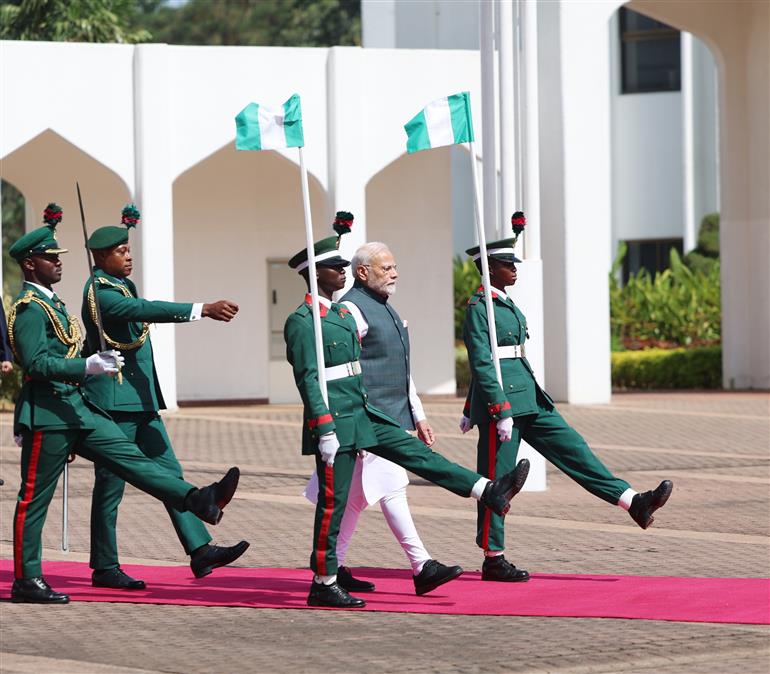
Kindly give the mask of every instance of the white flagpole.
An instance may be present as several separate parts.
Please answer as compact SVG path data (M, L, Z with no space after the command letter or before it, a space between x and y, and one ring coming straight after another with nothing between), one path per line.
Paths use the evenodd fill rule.
M474 194L475 215L480 251L482 281L487 311L487 317L492 357L498 382L502 388L503 384L499 360L494 311L489 273L487 251L482 214L479 203L479 192L477 176L476 158L473 141L469 141L469 145Z
M325 403L328 408L328 396L325 376L319 300L316 273L316 266L312 228L307 172L304 162L303 147L298 147L299 154L303 201L308 260L308 267L313 325L315 340L316 360L319 386Z
M63 501L62 522L61 550L68 553L68 472L68 463L65 461L63 473L63 490L62 495Z

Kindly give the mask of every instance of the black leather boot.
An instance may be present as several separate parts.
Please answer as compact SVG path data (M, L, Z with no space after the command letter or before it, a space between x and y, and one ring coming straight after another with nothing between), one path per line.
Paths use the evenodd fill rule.
M529 573L525 570L518 568L505 559L504 555L486 556L482 568L482 581L488 581L511 582L524 582L529 580Z
M337 583L345 590L349 592L372 592L376 589L373 583L355 578L349 568L343 566L339 566L337 574Z
M92 574L92 586L99 587L116 589L137 590L145 589L146 585L144 581L132 578L119 567L102 570L94 570Z
M68 595L54 591L48 584L42 576L26 579L15 579L13 583L11 594L11 602L16 603L68 604L70 600Z
M673 490L673 483L668 480L663 480L655 490L645 492L634 495L631 505L629 509L629 514L642 529L647 529L654 521L652 514L666 503Z
M416 595L423 595L460 576L464 572L461 566L447 566L431 558L424 564L423 568L419 574L413 577Z
M250 544L246 541L241 541L237 544L229 547L225 547L207 544L195 550L191 556L190 566L193 573L196 578L201 578L207 576L216 568L230 564L239 558L248 548Z
M520 460L514 470L490 482L486 487L480 501L484 505L500 516L504 516L509 511L510 501L522 488L528 475L530 464L527 458Z
M185 497L185 508L205 522L214 525L218 524L222 517L222 511L232 498L237 488L240 473L237 466L229 469L225 476L221 480L203 488L193 490Z
M313 581L307 600L308 606L318 606L340 608L361 608L365 606L365 601L361 599L353 597L336 582L327 585Z

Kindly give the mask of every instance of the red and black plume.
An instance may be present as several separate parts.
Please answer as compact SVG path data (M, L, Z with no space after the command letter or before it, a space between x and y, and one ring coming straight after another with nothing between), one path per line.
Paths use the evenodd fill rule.
M511 222L512 228L514 236L516 240L524 230L526 223L526 219L522 211L517 211L512 215Z
M43 215L43 222L52 229L56 227L62 219L62 208L55 203L49 203L45 209Z
M354 217L352 213L344 211L337 211L333 224L333 228L336 233L341 236L350 232L353 224Z
M123 208L121 216L121 223L127 228L131 228L136 227L139 222L141 217L139 209L133 204L128 204Z

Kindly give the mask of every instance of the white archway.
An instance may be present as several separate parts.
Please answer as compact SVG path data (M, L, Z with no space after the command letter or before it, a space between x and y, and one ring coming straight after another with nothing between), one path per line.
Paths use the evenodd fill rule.
M57 228L57 240L71 252L63 257L64 269L63 279L57 287L57 294L66 302L70 312L79 315L83 288L88 272L75 181L80 183L89 233L102 225L119 223L121 210L131 197L127 185L117 174L49 128L0 159L0 177L11 183L24 195L26 204L26 227L28 231L42 225L42 212L49 202L57 202L63 208L63 220Z
M175 295L181 301L214 301L225 298L237 301L241 313L228 325L208 320L192 326L178 326L176 333L177 381L178 398L183 401L224 400L267 401L271 394L271 379L282 378L273 387L294 390L292 375L286 362L271 362L269 354L270 327L267 260L287 260L305 244L300 178L298 166L276 152L237 152L232 141L178 177L173 187L175 270ZM331 233L326 194L314 176L309 176L311 208L316 240ZM303 300L299 294L294 307Z

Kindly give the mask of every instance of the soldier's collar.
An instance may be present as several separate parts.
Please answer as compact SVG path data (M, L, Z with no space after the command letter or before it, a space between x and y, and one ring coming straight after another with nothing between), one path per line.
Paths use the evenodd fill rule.
M98 266L94 266L94 274L104 278L117 284L122 284L126 282L126 277L122 278L114 276L110 274Z
M34 282L28 281L25 280L25 283L32 286L45 296L47 299L52 300L54 295L54 291Z
M490 286L491 293L493 299L497 299L506 300L510 299L507 292L501 290L493 286ZM481 284L477 290L477 293L484 294L484 288Z

